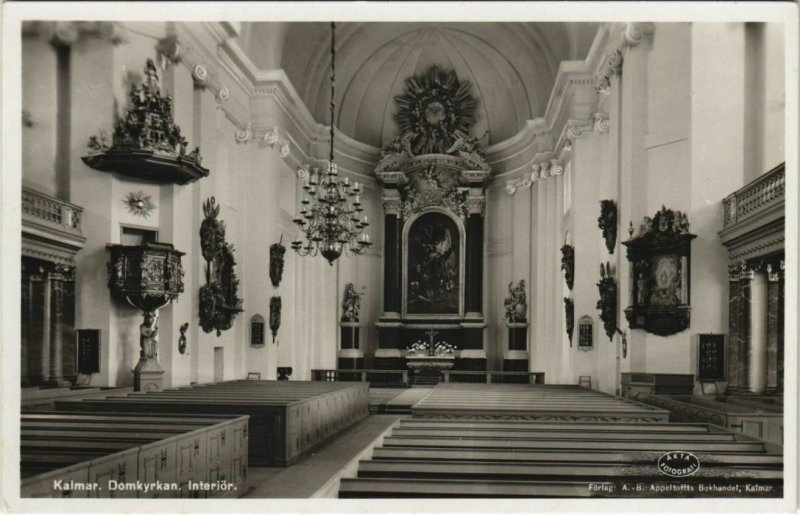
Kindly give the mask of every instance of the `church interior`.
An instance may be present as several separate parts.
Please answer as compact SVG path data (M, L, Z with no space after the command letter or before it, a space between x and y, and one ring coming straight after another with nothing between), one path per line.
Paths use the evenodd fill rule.
M785 109L785 36L782 22L236 22L28 21L21 23L21 194L19 495L24 498L107 497L137 498L742 497L784 497ZM646 493L625 492L622 479L649 485ZM745 478L754 491L735 490Z

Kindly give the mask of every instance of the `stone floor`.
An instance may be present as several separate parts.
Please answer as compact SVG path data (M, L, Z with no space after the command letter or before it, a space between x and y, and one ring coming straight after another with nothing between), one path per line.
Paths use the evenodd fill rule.
M411 413L411 407L419 401L425 398L432 390L432 388L417 387L413 388L371 388L369 393L370 413Z
M400 415L383 414L372 415L341 433L312 453L290 467L249 467L249 481L250 489L242 498L287 498L336 497L338 490L338 480L341 475L354 474L358 464L358 460L364 456L399 419L404 418Z

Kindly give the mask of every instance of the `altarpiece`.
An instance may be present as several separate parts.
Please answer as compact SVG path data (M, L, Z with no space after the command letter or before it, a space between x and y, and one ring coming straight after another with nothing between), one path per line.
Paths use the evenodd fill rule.
M486 358L483 336L486 325L483 310L485 188L490 179L491 171L479 146L480 138L469 135L476 103L469 93L470 83L458 79L454 72L433 67L407 80L405 94L396 97L399 134L383 152L383 156L376 168L376 174L383 187L384 225L384 310L378 322L379 339L375 363L378 369L403 369L410 346L431 339L430 349L440 343L455 347L456 368L486 370Z

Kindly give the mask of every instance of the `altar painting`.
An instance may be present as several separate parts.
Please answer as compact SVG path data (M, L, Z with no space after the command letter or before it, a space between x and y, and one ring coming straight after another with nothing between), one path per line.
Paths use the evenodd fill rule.
M438 212L430 212L422 215L413 222L408 232L407 241L406 292L407 314L436 314L455 315L459 314L461 290L460 272L461 252L460 231L455 221L444 213Z

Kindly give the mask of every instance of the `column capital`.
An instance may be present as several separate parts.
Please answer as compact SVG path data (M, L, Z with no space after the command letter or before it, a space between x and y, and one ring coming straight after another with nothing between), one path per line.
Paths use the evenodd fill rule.
M767 278L769 282L779 282L780 278L780 274L777 266L773 266L771 263L766 265Z
M739 278L740 278L741 268L739 263L730 263L728 266L728 272L729 282L738 282Z
M40 34L50 39L53 44L66 46L70 46L83 38L95 37L106 40L115 45L129 41L127 30L120 22L102 21L71 21L64 20L56 22L46 21L38 21L26 24L22 31L26 34Z
M476 215L484 216L485 212L485 208L486 202L485 196L471 196L467 198L466 203L467 210L469 215L478 214Z
M399 190L385 188L383 191L383 196L382 198L384 211L385 215L394 216L400 216L402 206L402 202Z

